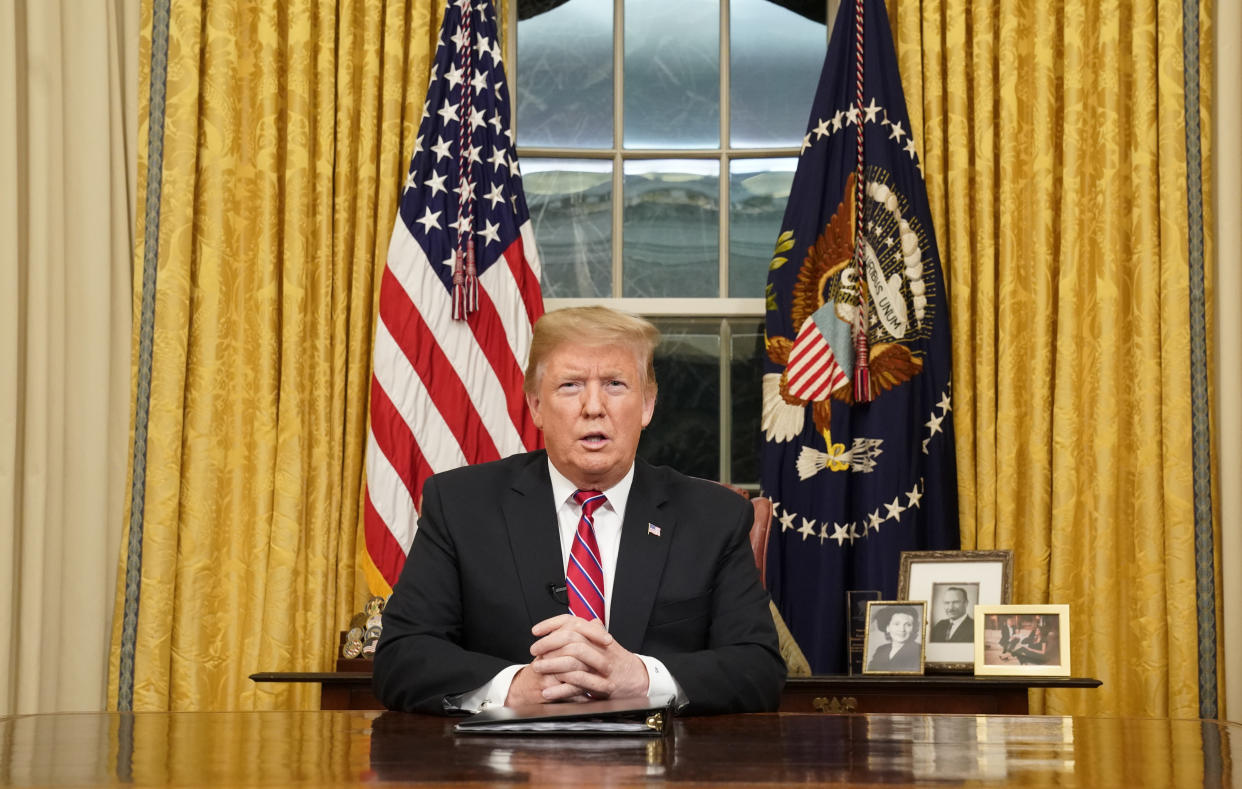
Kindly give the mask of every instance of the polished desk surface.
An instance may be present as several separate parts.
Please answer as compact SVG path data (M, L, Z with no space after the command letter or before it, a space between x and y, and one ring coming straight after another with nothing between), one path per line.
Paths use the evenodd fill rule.
M860 786L957 786L1052 785L1064 787L1191 787L1236 785L1231 772L1242 768L1231 748L1236 737L1242 747L1242 725L1217 721L1029 716L764 714L677 719L668 738L453 735L451 719L387 712L308 711L300 712L51 714L0 718L0 786L373 786L377 783L481 786L522 784L579 786L740 785L769 787L832 783Z

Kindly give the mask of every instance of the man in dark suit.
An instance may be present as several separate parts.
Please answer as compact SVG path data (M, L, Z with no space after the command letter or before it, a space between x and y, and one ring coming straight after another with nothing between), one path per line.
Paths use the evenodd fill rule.
M656 390L652 357L659 333L648 322L607 308L591 307L550 312L536 323L525 383L527 401L547 449L438 474L425 483L417 532L400 580L384 610L382 635L376 652L373 684L377 697L389 708L433 712L472 711L492 706L670 694L691 714L775 709L785 675L767 595L760 583L747 537L754 513L744 498L718 485L635 459L638 440L654 411ZM596 568L586 581L581 573L586 566Z
M947 588L942 601L946 617L936 622L931 629L930 642L974 643L974 618L967 615L968 603L968 594L964 588L955 586Z

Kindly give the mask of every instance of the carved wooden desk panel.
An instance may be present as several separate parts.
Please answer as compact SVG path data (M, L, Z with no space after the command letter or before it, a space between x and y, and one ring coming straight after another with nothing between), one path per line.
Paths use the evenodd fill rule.
M823 676L788 679L782 695L780 712L864 713L945 713L1022 715L1028 712L1028 690L1032 688L1094 688L1101 684L1099 680L1087 678L979 677L968 675L927 675L919 677L862 676Z

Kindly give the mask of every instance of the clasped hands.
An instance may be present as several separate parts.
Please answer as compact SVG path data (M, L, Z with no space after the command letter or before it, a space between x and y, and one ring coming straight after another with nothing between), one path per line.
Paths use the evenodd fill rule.
M578 702L596 699L647 696L649 680L645 664L638 656L622 647L597 619L588 621L570 614L563 614L538 622L531 631L538 638L531 647L532 661L515 674L505 702L508 706L568 701Z

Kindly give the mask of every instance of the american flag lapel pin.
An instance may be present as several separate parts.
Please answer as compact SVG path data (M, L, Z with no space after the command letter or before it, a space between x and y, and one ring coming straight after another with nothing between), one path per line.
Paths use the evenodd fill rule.
M647 533L656 537L661 537L661 528L653 523L648 523Z

